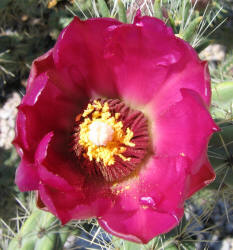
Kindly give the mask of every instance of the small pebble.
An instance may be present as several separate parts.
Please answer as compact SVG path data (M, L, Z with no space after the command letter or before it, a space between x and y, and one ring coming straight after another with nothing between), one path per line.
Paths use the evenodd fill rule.
M15 121L17 113L17 107L20 103L21 102L21 98L19 94L15 92L12 95L0 109L0 147L1 147L7 150L11 148L12 146L12 141L14 138L15 134L14 129L15 125Z

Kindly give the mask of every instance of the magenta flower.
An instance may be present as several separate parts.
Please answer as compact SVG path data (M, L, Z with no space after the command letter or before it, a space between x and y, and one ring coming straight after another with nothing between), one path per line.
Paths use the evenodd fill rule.
M25 95L19 108L16 126L16 137L14 143L22 160L16 174L16 183L21 191L38 190L38 205L47 209L65 223L73 219L97 218L101 227L112 234L130 241L146 243L157 235L167 232L176 226L183 215L184 201L194 193L214 180L215 175L207 158L207 145L211 134L218 129L207 110L210 104L210 79L206 62L201 62L193 48L175 35L162 21L154 18L137 15L133 24L123 24L116 20L108 18L91 19L84 21L75 18L61 33L53 49L34 61L31 71Z

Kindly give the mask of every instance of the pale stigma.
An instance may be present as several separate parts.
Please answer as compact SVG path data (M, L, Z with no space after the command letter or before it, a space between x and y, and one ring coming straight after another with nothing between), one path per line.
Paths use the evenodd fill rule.
M106 146L108 142L112 141L114 133L114 131L111 125L110 125L105 122L104 122L96 120L89 125L89 139L94 145L99 146Z

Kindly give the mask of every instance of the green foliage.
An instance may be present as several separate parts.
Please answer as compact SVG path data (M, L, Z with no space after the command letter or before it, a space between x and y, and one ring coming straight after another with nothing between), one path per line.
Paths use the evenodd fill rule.
M212 165L215 169L217 177L213 184L210 185L209 188L213 188L218 189L223 185L224 186L225 185L229 187L233 187L233 123L229 122L225 122L220 124L221 131L213 135L210 142L209 147L209 154L210 160Z
M195 35L195 31L200 23L202 19L202 18L203 17L199 16L197 17L190 22L190 23L184 31L182 31L180 35L184 40L189 41L190 41L193 36L194 33Z
M8 250L13 250L17 249L22 250L42 250L40 249L47 250L62 250L65 241L69 234L68 228L61 228L56 217L51 214L47 212L42 211L35 208L31 214L23 224L20 230L14 238L10 243Z
M98 0L98 5L100 13L102 17L110 17L110 11L108 7L106 2L104 1L106 0Z
M5 93L4 89L14 87L20 88L21 81L28 77L30 66L33 60L47 51L53 46L58 35L63 28L69 23L73 16L70 12L66 10L64 5L60 5L51 9L47 9L47 1L43 0L38 1L36 0L11 0L3 1L1 0L0 9L0 25L1 29L0 34L0 97L4 97ZM82 15L78 12L76 13Z
M221 130L213 135L209 144L209 157L212 165L215 169L216 173L216 180L208 187L218 189L225 186L232 187L233 185L233 122L232 124L233 116L233 81L226 81L218 83L214 84L212 88L212 100L211 113L218 123ZM220 74L224 74L223 69ZM225 67L221 65L221 69Z
M0 3L0 9L2 9L6 7L7 7L7 6L9 2L9 0L2 0Z
M122 1L120 0L118 0L118 11L119 21L126 23L127 22L126 9Z
M0 198L1 196L0 203L0 218L5 218L3 219L7 220L12 217L15 213L15 209L16 203L14 196L18 194L18 192L15 187L14 180L14 176L16 168L19 162L19 159L14 149L6 150L4 150L0 148L0 163L1 161L0 170ZM6 210L8 211L6 214Z
M211 112L214 118L217 119L227 120L233 118L233 81L226 81L221 83L213 85L212 90L212 103Z
M217 43L224 45L229 49L233 49L233 35L232 37L233 31L233 1L231 0L212 0L212 3L209 8L210 12L206 16L206 21L208 28L207 33L209 36L209 38Z
M158 18L162 20L163 18L162 8L161 8L160 4L160 0L155 0L154 3L154 17Z
M223 61L216 66L218 67L212 68L214 67L210 67L211 71L212 81L214 83L212 88L215 93L217 84L221 84L224 85L223 81L224 82L233 82L233 50L229 50L227 54ZM220 88L222 87L217 87Z

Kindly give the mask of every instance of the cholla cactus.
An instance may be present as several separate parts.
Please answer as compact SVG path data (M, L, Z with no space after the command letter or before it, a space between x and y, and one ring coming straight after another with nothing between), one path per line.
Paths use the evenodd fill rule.
M59 250L63 249L63 246L67 238L70 231L65 226L61 229L59 228L59 224L56 218L52 215L43 211L36 209L34 209L15 237L11 242L7 250L23 249L21 250L39 250L41 249L50 250L54 249Z

